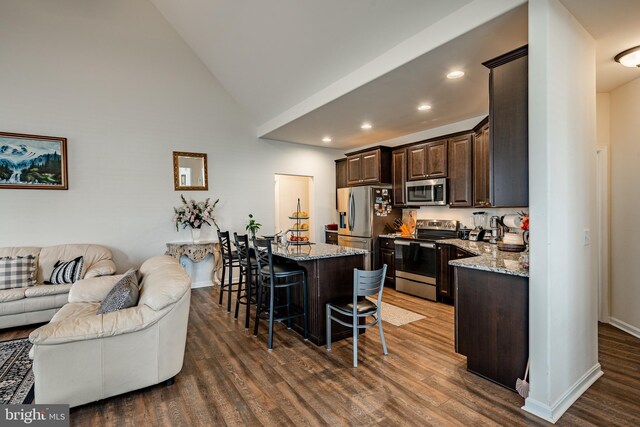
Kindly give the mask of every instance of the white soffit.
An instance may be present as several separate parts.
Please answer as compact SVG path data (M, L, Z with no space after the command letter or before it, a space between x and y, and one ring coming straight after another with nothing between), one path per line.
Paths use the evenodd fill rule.
M266 134L264 138L344 149L352 149L399 138L403 136L461 121L488 113L488 80L489 70L481 63L527 44L527 5L522 5L456 38L356 89ZM466 74L462 79L450 80L445 77L451 69L462 69ZM431 111L418 111L417 106L423 103L431 105ZM360 125L366 121L371 122L374 127L370 130L361 130ZM329 145L322 142L323 136L329 136L333 139Z
M614 62L615 55L629 48L640 45L640 0L560 0L564 5L593 37L596 42L596 92L608 92L630 81L640 77L640 68L628 68Z

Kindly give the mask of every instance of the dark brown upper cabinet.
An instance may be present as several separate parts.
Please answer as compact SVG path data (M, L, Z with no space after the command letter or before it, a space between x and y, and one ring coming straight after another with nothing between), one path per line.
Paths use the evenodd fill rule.
M340 159L335 161L336 173L336 189L340 188L344 188L348 186L347 181L347 159Z
M451 138L448 143L449 151L448 159L449 192L448 197L450 206L455 207L469 207L473 206L473 167L472 163L473 153L473 134L469 134Z
M378 148L349 154L347 157L347 185L351 186L381 184L391 184L391 159L390 150L386 147L378 147Z
M473 142L473 190L474 188L473 206L478 207L487 207L491 206L490 188L490 142L488 118L480 123L475 129L475 136Z
M406 197L405 190L407 161L406 163L407 152L406 148L392 151L392 202L393 206L400 207L406 206Z
M412 146L407 149L407 157L408 161L407 172L407 180L411 181L432 178L447 177L447 171L448 156L447 149L447 140L441 140Z
M489 126L490 143L491 205L498 207L515 207L528 206L528 68L527 45L482 64L490 69L489 87L490 103Z

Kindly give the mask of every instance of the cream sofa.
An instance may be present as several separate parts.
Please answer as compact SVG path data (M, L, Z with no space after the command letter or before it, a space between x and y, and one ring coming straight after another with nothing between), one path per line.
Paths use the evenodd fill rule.
M163 382L173 378L182 368L183 362L190 302L190 279L174 257L166 256L157 256L146 261L140 268L141 284L138 306L104 314L95 314L101 301L121 275L82 280L74 284L69 295L69 302L56 313L50 323L37 329L30 334L29 338L33 345L31 354L35 379L35 403L40 404L66 403L73 407Z
M49 321L60 308L67 303L67 298L71 285L43 285L44 281L50 278L55 263L59 260L68 261L80 256L84 257L83 271L80 277L89 278L114 274L116 270L110 250L102 246L87 244L67 244L40 248L36 247L6 247L0 248L0 257L9 257L33 255L37 258L36 277L37 285L22 288L4 289L0 290L0 329Z

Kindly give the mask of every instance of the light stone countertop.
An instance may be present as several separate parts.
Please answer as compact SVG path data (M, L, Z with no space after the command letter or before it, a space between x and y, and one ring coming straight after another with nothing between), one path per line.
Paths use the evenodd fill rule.
M320 243L314 243L310 245L289 245L285 248L284 246L272 244L272 253L278 256L296 261L306 261L316 259L341 257L346 256L365 255L369 252L367 250L335 245Z
M445 240L440 240L436 243L453 245L476 255L477 256L456 260L450 260L449 265L456 267L460 267L500 273L524 277L529 277L529 271L521 266L519 261L520 253L505 252L498 250L497 245L488 243L457 239L447 239Z

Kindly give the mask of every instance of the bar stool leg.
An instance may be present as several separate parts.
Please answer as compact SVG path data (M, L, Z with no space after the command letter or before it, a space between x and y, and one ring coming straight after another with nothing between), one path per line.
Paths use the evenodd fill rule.
M302 276L303 280L303 309L304 331L304 340L308 340L309 336L308 331L308 302L307 281L306 272L303 272Z
M358 358L357 360L358 348L357 350L358 344L358 319L357 317L353 319L353 366L357 368Z
M233 265L234 264L230 263L229 268L229 277L227 293L228 291L228 297L227 312L231 312L231 296L233 288L232 289L233 269Z
M291 316L290 315L291 297L290 287L288 287L286 288L287 308L287 317ZM287 329L291 329L291 318L288 318L287 321Z
M331 309L329 305L330 304L326 304L326 339L327 351L331 351Z
M220 282L220 289L219 304L222 304L223 292L225 286L224 281L225 283L226 267L226 263L223 258L222 274Z
M272 282L270 287L269 318L268 344L268 348L270 351L273 347L273 335L274 319L275 293L275 289Z
M242 293L243 281L243 270L241 266L240 268L240 275L238 287L237 294L235 309L234 319L238 320L238 315L240 302L240 298Z
M250 320L250 311L251 299L253 292L253 279L251 269L247 269L247 277L245 286L246 300L245 326L245 330L249 328Z
M258 292L256 308L256 315L254 329L254 336L258 336L258 332L259 318L262 306L262 297L263 287L261 282L260 284L261 278L258 278L259 281L257 285L258 287Z

